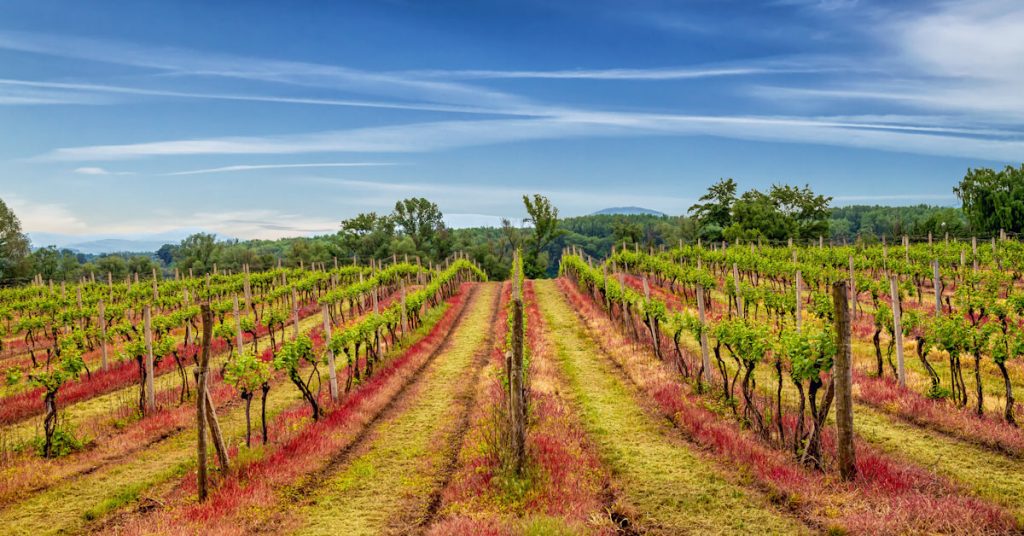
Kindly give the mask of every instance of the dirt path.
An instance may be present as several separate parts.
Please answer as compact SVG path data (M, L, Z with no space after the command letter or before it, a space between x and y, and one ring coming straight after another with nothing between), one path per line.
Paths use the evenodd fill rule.
M739 533L794 534L809 532L803 525L775 511L764 497L731 482L712 467L693 447L674 437L669 424L647 412L635 389L624 381L587 332L553 281L537 281L536 290L541 311L553 335L559 361L588 433L594 440L605 462L612 468L614 477L625 498L638 510L634 525L648 532L670 534L735 534Z
M481 288L460 322L449 335L449 346L424 368L423 372L354 446L347 457L338 460L331 471L320 478L311 497L289 511L283 527L291 534L336 534L340 525L346 534L406 534L416 531L426 518L437 491L443 486L453 453L458 446L472 399L473 388L492 345L491 327L497 311L498 284L487 284Z

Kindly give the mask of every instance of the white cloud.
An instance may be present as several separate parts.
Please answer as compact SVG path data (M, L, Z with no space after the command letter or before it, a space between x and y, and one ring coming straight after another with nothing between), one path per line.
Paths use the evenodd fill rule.
M557 118L430 122L280 136L193 139L131 144L61 148L39 158L49 160L75 161L88 160L112 160L160 156L228 154L288 154L350 152L384 153L426 152L473 146L533 140L602 136L674 136L705 135L748 140L830 145L944 156L957 156L998 161L1013 161L1024 153L1024 140L978 137L975 132L933 126L839 121L827 118L743 116L712 116L579 111L567 110Z
M23 231L28 232L37 232L72 233L89 231L89 225L72 212L66 205L55 203L40 203L16 196L6 197L5 201L21 222Z
M378 162L337 162L333 163L304 163L282 164L250 165L235 165L212 168L173 172L164 174L167 176L182 176L204 174L259 170L282 169L313 168L337 168L360 167L392 166L397 164L392 163Z
M108 175L111 173L105 169L101 167L79 167L72 171L75 173L86 175Z
M464 106L509 107L528 104L525 100L517 96L484 88L458 83L410 78L397 74L368 72L341 66L292 61L247 57L167 47L147 47L125 42L13 31L0 31L0 49L5 49L145 68L180 76L200 76L242 79L312 87L320 87L409 100L453 104Z

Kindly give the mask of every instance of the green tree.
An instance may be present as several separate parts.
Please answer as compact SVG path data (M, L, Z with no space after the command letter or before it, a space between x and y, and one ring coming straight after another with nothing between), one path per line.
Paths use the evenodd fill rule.
M731 177L727 179L721 179L709 188L707 192L699 200L700 202L691 206L688 211L691 217L695 218L702 229L706 227L721 230L731 225L733 204L736 200L737 184ZM721 238L720 234L716 236L707 236L708 239L715 240Z
M443 214L436 204L424 198L409 198L396 203L394 211L390 217L397 227L401 228L403 234L412 238L417 250L425 253L429 252L434 245L435 236L444 230Z
M544 277L549 261L545 249L551 242L565 232L558 228L558 209L552 205L549 199L539 194L534 194L532 200L529 196L523 195L523 201L529 217L523 221L533 224L533 234L527 241L528 248L524 261L524 272L528 278Z
M184 239L173 254L178 267L186 272L191 268L196 276L211 272L222 246L217 243L215 235L207 233L196 233Z
M10 285L30 276L31 269L30 250L30 242L27 236L22 231L20 220L0 198L0 285Z
M1008 232L1024 232L1024 164L1019 168L1008 166L1000 172L988 168L970 169L954 191L961 200L964 214L975 232L993 234L1002 229Z

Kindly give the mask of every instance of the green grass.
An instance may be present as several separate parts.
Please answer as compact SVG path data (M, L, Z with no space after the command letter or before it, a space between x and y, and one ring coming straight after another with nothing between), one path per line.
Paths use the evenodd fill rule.
M340 526L346 535L375 534L403 530L395 524L415 525L422 519L430 494L438 485L438 473L450 442L448 438L457 419L455 399L464 388L473 368L474 356L482 350L490 329L491 311L498 286L489 283L481 288L462 320L449 336L453 338L450 346L431 363L417 382L400 403L408 405L376 427L364 452L322 483L312 502L290 513L303 524L297 534L337 534Z
M911 460L927 468L952 479L977 496L1000 503L1014 512L1020 522L1024 523L1024 460L1014 459L998 453L905 423L875 410L859 405L855 408L854 420L856 433L864 439L895 456Z
M585 330L553 281L538 281L535 286L542 313L551 330L560 365L569 382L571 394L582 415L585 428L594 440L603 459L610 467L628 502L640 512L637 520L643 528L662 533L728 534L749 533L772 534L791 534L808 532L801 524L774 511L763 497L730 481L714 469L713 464L676 437L668 423L645 412L634 389L622 380Z

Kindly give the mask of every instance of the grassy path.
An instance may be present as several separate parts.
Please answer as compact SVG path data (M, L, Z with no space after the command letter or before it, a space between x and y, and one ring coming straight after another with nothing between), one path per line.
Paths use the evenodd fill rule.
M471 379L480 371L490 347L489 341L499 285L485 284L463 319L448 336L452 338L450 346L431 363L416 383L402 395L388 416L377 424L355 451L355 456L322 481L312 498L291 512L285 526L294 527L294 534L336 534L341 525L349 535L391 533L406 534L414 530L426 516L432 494L442 482L444 465L458 431L456 425L467 408L465 402L476 382Z
M639 526L651 532L671 534L735 534L740 533L797 534L807 530L793 520L775 512L763 497L731 482L713 469L712 464L688 445L673 436L669 425L645 412L634 388L621 379L611 363L602 357L599 348L589 336L553 281L537 281L536 290L541 310L555 342L558 359L583 418L584 426L597 445L602 457L611 468L627 501L639 511L636 521Z
M854 414L855 429L858 436L895 456L908 459L948 477L979 497L999 503L1011 510L1020 523L1024 524L1024 460L1015 459L943 434L906 423L897 418L858 404Z

